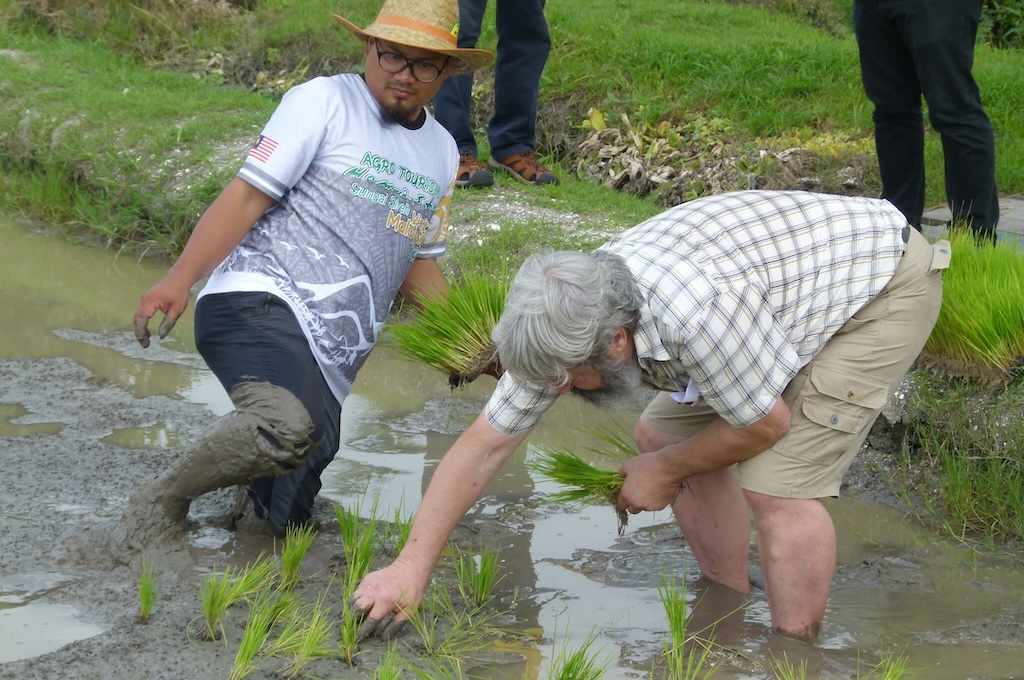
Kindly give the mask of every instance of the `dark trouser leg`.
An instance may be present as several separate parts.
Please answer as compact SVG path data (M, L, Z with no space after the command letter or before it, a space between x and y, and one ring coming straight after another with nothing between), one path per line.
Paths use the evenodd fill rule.
M433 112L438 121L451 133L457 144L460 153L470 153L478 157L478 151L471 123L473 73L469 73L447 78L433 98ZM483 17L486 9L487 0L460 0L460 24L458 40L458 48L475 48L480 35Z
M920 119L920 100L922 93L928 105L930 122L942 138L945 163L945 183L947 199L955 220L970 222L976 233L992 239L999 216L998 195L994 180L995 164L994 140L991 125L982 107L978 88L972 74L975 41L982 0L855 0L854 21L860 52L865 91L875 105L876 143L885 196L900 208L912 223L919 227L924 195L923 130Z
M998 195L995 183L995 153L993 129L983 108L978 86L972 75L975 43L982 5L982 0L920 0L922 18L911 31L910 37L925 100L928 105L930 123L941 136L944 154L946 195L954 220L968 222L977 234L993 238L999 216Z
M492 157L501 160L514 154L535 150L536 124L540 81L551 47L551 41L544 13L545 0L497 0L496 13L497 44L495 68L495 108L488 129Z
M301 523L308 520L315 496L321 488L320 474L334 456L339 445L341 408L323 377L297 319L283 301L267 293L229 293L203 297L197 304L195 313L196 345L208 365L230 394L241 383L264 382L286 389L302 403L313 422L312 447L309 453L294 470L283 476L269 477L255 481L249 490L258 517L267 519L272 531L281 532L290 523Z
M921 102L922 94L913 57L905 45L904 20L894 17L890 3L885 0L854 0L854 27L859 49L862 78L865 92L874 105L875 140L884 197L901 210L911 224L919 229L924 207L925 170L924 159L924 129Z

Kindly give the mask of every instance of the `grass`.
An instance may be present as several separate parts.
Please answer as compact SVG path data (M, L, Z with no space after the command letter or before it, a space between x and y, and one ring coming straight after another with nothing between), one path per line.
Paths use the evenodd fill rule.
M611 503L614 507L624 480L617 471L598 467L588 462L574 452L564 449L540 447L538 456L526 461L526 466L530 471L551 479L566 488L545 494L545 502L555 505L564 505L572 507L600 503ZM597 433L598 438L606 443L609 448L603 450L592 448L585 449L614 462L620 462L638 453L622 436L612 433ZM616 509L619 535L623 533L628 521L628 515L623 511Z
M91 231L112 245L155 246L172 253L179 251L195 219L235 171L249 145L287 87L308 77L361 67L360 45L328 19L335 12L369 23L377 6L353 0L278 0L256 3L251 11L222 11L207 3L116 3L58 0L39 13L35 0L6 0L0 7L3 42L13 56L3 56L6 103L0 107L0 152L5 170L3 200L9 210L23 210L78 231ZM772 147L794 138L869 139L872 129L870 105L861 89L856 44L849 30L850 0L766 0L739 3L696 0L676 3L569 0L546 8L555 46L543 75L538 132L541 153L556 162L563 184L534 193L533 202L578 213L572 227L597 224L628 226L655 207L652 202L603 189L591 179L575 177L577 145L587 136L588 111L599 110L611 125L627 114L635 124L686 126L700 120L727 122L717 148ZM1024 103L1021 50L995 50L983 45L977 50L975 72L997 135L997 178L1004 193L1024 193L1024 123L1018 113ZM943 201L941 144L936 135L928 134L928 204ZM544 243L564 236L559 220L544 218L531 230ZM481 127L489 116L488 77L482 74L475 124ZM494 48L493 13L485 19L481 47ZM872 169L860 190L867 195L878 189L877 173ZM688 31L658 30L665 23L700 28ZM849 155L871 157L871 150L851 149ZM715 160L710 150L690 164Z
M922 451L927 466L909 466L913 468L937 469L937 480L926 478L909 480L918 488L931 489L938 487L938 494L924 496L930 503L934 516L959 538L988 537L1010 542L1024 539L1024 425L1020 415L1024 410L1024 385L1019 381L990 392L980 392L968 381L921 374L909 399L908 413L913 444Z

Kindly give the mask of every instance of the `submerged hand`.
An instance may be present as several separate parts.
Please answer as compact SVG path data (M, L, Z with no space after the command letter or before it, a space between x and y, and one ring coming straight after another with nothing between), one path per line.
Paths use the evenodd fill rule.
M387 640L395 638L421 602L425 588L425 581L397 561L386 567L370 573L362 580L351 596L350 603L353 609L365 618L357 631L358 638L362 640L377 631L381 637ZM382 626L382 622L390 616L389 620Z

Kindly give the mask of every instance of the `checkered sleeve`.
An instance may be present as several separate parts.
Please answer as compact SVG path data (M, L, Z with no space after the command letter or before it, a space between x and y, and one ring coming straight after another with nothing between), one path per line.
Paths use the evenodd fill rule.
M499 381L484 410L488 422L499 432L511 435L531 429L556 399L558 395L556 390L519 382L507 371Z

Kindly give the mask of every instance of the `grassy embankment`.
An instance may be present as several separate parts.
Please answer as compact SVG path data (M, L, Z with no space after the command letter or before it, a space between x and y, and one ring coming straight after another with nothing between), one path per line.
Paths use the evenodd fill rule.
M561 186L520 194L517 201L576 215L572 231L564 230L563 218L542 213L525 221L490 213L486 219L503 227L452 249L454 262L477 263L498 252L512 264L535 247L590 247L597 239L587 232L637 222L667 204L712 191L758 186L783 186L872 195L878 191L871 138L870 106L861 90L855 42L848 27L850 0L764 0L748 7L720 2L565 0L547 7L555 46L543 80L539 146L564 178ZM232 175L285 88L314 75L360 67L361 47L329 18L337 12L365 25L373 18L377 4L344 0L264 0L250 12L213 10L210 3L0 0L0 209L51 222L70 234L131 251L170 255L179 251L198 215ZM987 419L993 404L1020 403L1021 381L998 393L963 385L973 398L952 403L938 398L950 387L944 380L919 371L924 402L913 404L910 439L946 471L935 505L955 532L1019 538L1024 532L1012 520L1024 511L1020 495L997 507L989 502L993 488L1021 488L1024 427L991 425L1010 446L997 450L945 425ZM975 71L997 134L997 177L1003 194L1024 193L1024 79L1024 52L979 46ZM933 133L927 141L929 206L943 202L941 145ZM459 194L454 222L471 220L488 211L487 192ZM486 73L479 78L478 125L487 120L489 81ZM586 172L614 181L627 191L613 191ZM622 147L615 157L602 151L607 139ZM492 27L482 38L482 46L494 47ZM951 411L936 419L936 404ZM602 118L609 129L595 137ZM797 146L799 154L779 153Z

